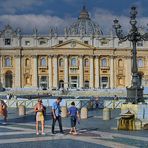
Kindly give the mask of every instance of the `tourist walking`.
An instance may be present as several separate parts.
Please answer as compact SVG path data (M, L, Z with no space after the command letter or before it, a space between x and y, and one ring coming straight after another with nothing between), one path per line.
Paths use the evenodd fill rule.
M0 100L0 116L3 116L4 117L4 121L3 124L6 124L7 120L7 107L6 103L2 100Z
M98 109L99 105L99 97L96 97L95 100L95 108Z
M34 110L36 114L36 134L39 135L39 122L41 122L41 127L42 133L40 134L45 135L44 130L44 122L45 124L44 117L45 107L43 106L42 101L41 99L38 99L38 102L35 107Z
M72 134L77 135L76 127L77 119L79 119L80 118L78 110L75 106L75 102L73 102L72 101L71 106L68 111L69 111L68 114L69 112L71 123L71 128L69 133Z
M61 114L61 110L60 103L62 100L61 96L60 98L59 96L54 103L52 105L52 132L51 130L52 134L55 134L54 128L55 130L55 124L58 119L59 126L60 132L61 133L63 133L62 125Z

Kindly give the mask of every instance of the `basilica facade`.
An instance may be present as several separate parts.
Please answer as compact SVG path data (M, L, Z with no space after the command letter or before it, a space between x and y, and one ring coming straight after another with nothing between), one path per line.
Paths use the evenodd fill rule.
M118 39L112 32L108 35L103 35L103 33L98 25L92 21L86 8L84 6L77 20L73 24L68 27L63 29L64 33L59 35L57 28L51 28L47 31L49 35L39 35L37 29L34 29L32 35L22 35L21 30L17 28L16 32L9 24L0 32L0 86L4 88L29 88L58 89L62 88L67 89L83 89L124 88L131 85L131 77L132 55L132 44L128 41L120 43ZM137 62L139 71L143 73L142 82L144 86L148 86L148 42L142 41L137 43Z

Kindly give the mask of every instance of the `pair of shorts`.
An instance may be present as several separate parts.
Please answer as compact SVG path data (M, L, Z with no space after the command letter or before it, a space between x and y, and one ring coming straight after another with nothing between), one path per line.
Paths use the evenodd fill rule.
M75 116L71 116L71 127L75 127L76 125L76 117Z
M43 112L37 112L36 115L36 121L44 121L44 117Z

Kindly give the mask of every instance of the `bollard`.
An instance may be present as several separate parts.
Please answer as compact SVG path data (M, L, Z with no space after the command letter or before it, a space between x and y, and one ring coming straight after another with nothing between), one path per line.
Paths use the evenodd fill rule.
M66 106L62 106L61 109L61 117L65 118L66 116L67 118L67 107Z
M87 108L83 107L81 110L81 119L87 119L88 117L88 112Z
M26 115L26 107L23 105L19 105L19 116L22 116Z
M135 119L135 130L141 130L142 128L142 121L138 119Z
M88 107L87 105L88 110L94 109L93 108L93 103L94 102L90 101L88 103Z
M111 112L109 108L104 108L103 111L103 120L110 120L111 118Z

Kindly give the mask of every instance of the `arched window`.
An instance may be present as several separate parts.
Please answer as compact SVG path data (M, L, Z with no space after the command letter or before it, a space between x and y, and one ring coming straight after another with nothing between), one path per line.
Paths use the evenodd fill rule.
M11 59L10 57L6 57L5 60L5 67L11 67L12 66Z
M139 66L137 67L144 67L144 63L142 59L138 59L137 65Z
M101 61L101 63L102 67L106 67L107 66L107 62L106 58L103 58Z
M87 59L85 59L84 64L85 67L89 67L89 60Z
M77 66L77 62L76 58L72 58L71 61L71 66L73 67Z
M119 67L123 67L123 63L122 59L119 59L118 61L118 65Z
M89 88L89 81L86 80L84 83L84 88L87 89Z
M64 88L64 82L65 81L61 80L59 82L59 88Z
M5 74L5 87L8 88L12 88L13 84L13 76L12 71L7 71Z
M60 59L59 60L59 67L63 67L64 66L64 62L62 58Z
M41 67L45 67L47 65L46 62L46 58L44 57L42 57L40 61L40 65Z
M27 59L25 59L25 65L26 67L30 66L30 61L27 57Z

